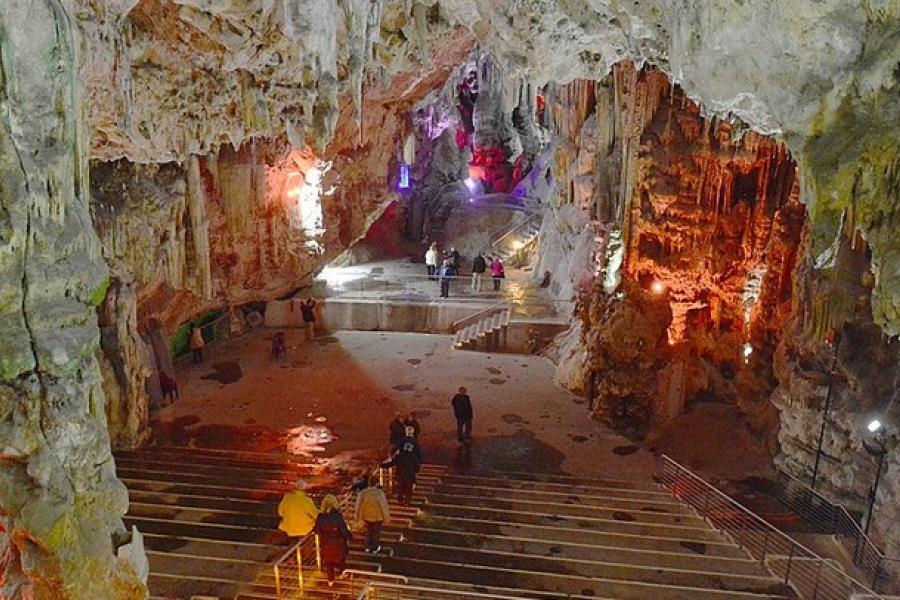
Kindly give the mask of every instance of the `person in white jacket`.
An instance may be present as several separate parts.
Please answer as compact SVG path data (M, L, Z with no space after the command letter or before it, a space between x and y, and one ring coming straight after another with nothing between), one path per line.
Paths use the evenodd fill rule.
M436 275L438 264L439 255L438 253L437 244L433 242L425 254L425 262L429 279L434 280L436 279Z

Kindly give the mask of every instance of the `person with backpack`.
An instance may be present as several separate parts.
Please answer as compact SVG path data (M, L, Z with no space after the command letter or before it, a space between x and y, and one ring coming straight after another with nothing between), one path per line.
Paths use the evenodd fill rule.
M391 459L380 466L387 468L394 467L394 477L398 491L397 497L400 504L408 506L411 500L421 461L418 445L414 438L405 438L400 447Z
M380 538L382 526L390 520L390 513L387 498L384 491L378 484L378 478L374 476L368 480L368 486L358 492L354 513L356 523L359 528L365 527L365 550L368 553L376 554L381 551Z
M349 552L349 543L353 537L339 509L339 503L336 497L329 494L323 498L320 509L313 531L318 535L321 561L322 566L326 573L329 587L333 586L335 575L341 575L346 565L346 559Z

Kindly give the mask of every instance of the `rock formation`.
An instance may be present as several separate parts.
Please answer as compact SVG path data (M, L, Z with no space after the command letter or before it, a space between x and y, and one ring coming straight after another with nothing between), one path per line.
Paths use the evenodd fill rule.
M104 399L96 352L101 344L95 307L102 302L110 283L88 212L88 130L81 90L74 76L84 44L69 6L53 0L4 3L0 9L0 213L0 290L0 441L0 565L0 596L7 598L143 598L147 592L134 563L116 558L115 549L126 541L121 517L127 509L126 489L116 478L104 416Z
M108 439L130 445L143 439L154 369L169 368L163 342L174 326L204 312L284 295L353 242L391 200L403 143L413 131L412 109L467 67L475 46L492 60L495 87L474 102L472 119L486 119L506 157L538 154L545 126L558 137L556 202L544 228L573 248L554 290L564 298L592 286L580 305L591 366L605 371L653 340L673 341L642 354L645 368L666 368L667 401L655 405L649 390L623 372L598 385L611 402L597 406L600 413L641 433L649 415L673 414L690 395L706 393L738 403L755 427L773 436L780 423L780 464L801 473L809 463L808 446L823 388L824 332L834 327L869 353L838 356L840 380L829 452L858 451L860 416L877 409L896 431L891 400L898 387L883 375L897 360L887 336L900 334L900 229L896 225L900 179L896 123L900 121L900 4L895 0L763 0L739 3L705 0L596 0L591 2L474 0L6 0L0 6L0 433L4 466L0 488L0 594L16 597L138 597L145 593L136 568L114 558L125 507L124 488L115 480ZM892 446L874 527L895 550L898 536L887 525L900 488L896 447ZM864 468L831 467L823 475L832 485L858 498L869 477ZM608 335L630 319L642 322L622 348ZM568 339L563 355L585 356ZM566 376L583 379L587 370L570 367ZM631 58L640 67L614 66Z

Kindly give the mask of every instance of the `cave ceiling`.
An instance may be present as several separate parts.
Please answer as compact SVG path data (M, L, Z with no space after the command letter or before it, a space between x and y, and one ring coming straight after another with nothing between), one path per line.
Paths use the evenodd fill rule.
M747 127L785 140L799 164L802 179L801 200L808 206L814 228L812 253L824 257L844 219L850 218L872 247L876 281L873 315L889 334L900 334L900 242L893 226L900 170L896 153L900 51L900 0L425 0L78 0L77 19L86 39L81 71L90 116L92 157L107 160L124 157L137 162L180 161L227 143L237 146L250 137L286 135L294 146L311 146L326 154L349 154L347 144L332 144L340 114L352 107L354 120L364 119L369 97L384 105L404 99L396 78L404 73L410 90L417 81L434 75L435 56L449 47L490 52L513 88L517 81L564 83L576 79L598 79L626 58L659 67L710 115L736 121L735 136Z

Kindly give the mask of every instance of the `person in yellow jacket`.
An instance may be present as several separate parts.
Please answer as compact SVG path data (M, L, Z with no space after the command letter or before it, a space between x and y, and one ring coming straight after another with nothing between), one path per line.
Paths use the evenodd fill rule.
M301 479L296 482L295 489L287 493L280 502L278 509L278 513L281 519L278 527L289 536L296 537L303 537L312 531L318 515L318 511L313 500L305 492L306 482Z
M377 476L369 479L368 486L358 493L354 513L356 522L358 527L365 526L365 552L370 553L377 553L381 550L380 539L382 527L391 518L387 498L384 492L378 484Z

